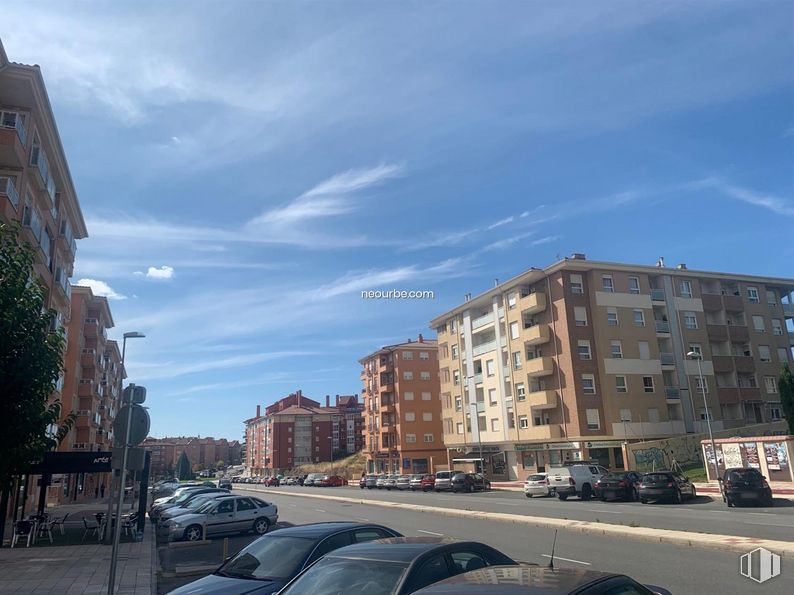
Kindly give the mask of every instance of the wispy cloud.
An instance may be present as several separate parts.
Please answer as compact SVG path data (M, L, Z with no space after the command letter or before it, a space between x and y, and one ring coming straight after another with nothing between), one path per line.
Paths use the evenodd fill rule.
M479 250L480 253L504 249L509 247L535 234L534 230L523 233L517 235L492 242L486 245Z
M99 280L88 278L81 278L76 283L76 285L90 287L93 293L96 295L105 297L111 300L122 300L127 299L126 296L119 293L112 289L106 282Z
M515 220L515 216L510 216L497 221L486 228L491 230L504 225L511 223Z
M780 215L788 217L794 217L794 202L788 199L729 183L718 177L709 177L686 184L684 187L690 190L713 189L728 197L748 204L766 209Z
M480 231L478 228L472 228L459 231L438 232L430 235L429 239L420 239L408 241L398 248L400 252L410 252L433 248L457 246L473 236Z
M225 358L185 362L168 361L162 362L130 361L129 367L135 369L135 378L141 380L151 380L172 378L215 370L245 367L277 359L315 355L315 352L305 351L283 351L279 352L268 352L231 356Z
M564 237L560 235L552 235L548 236L534 240L529 244L532 246L537 246L554 242Z

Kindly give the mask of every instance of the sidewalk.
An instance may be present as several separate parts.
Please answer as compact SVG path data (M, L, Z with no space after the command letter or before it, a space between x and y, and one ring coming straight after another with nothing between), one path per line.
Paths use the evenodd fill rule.
M794 497L794 486L789 483L776 483L774 482L770 484L772 488L773 496L784 498L790 498ZM492 488L495 489L511 491L523 491L523 482L517 481L511 481L507 482L491 482ZM713 482L711 483L694 483L697 493L710 494L721 494L719 484Z

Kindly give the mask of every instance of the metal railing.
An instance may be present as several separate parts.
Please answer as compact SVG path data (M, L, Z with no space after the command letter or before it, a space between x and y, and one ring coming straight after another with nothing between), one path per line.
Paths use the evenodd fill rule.
M666 386L664 389L666 398L671 399L676 399L680 398L680 390L678 387L674 387Z
M670 329L669 322L667 321L656 320L655 323L656 331L662 333L669 333Z
M675 357L673 353L666 353L664 352L660 354L661 365L675 365Z
M19 204L19 195L15 185L14 178L9 176L0 176L0 194L7 196L10 201L15 208L18 208Z

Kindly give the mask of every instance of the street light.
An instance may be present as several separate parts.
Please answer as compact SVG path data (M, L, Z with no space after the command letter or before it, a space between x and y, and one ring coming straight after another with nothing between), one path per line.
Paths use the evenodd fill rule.
M334 475L334 463L333 442L333 437L332 435L328 437L329 441L330 453L331 471L330 475Z
M702 364L701 364L703 357L702 353L697 351L689 351L687 354L688 357L697 361L698 367L699 382L704 404L705 414L712 451L714 459L715 480L718 480L719 476L719 471L716 447L714 440L711 424L711 413L708 406L706 398L706 386L702 371Z

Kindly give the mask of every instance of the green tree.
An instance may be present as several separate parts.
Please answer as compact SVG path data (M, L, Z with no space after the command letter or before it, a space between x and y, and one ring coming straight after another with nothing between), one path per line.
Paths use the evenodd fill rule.
M225 466L225 462L221 459L217 461L216 466L219 469L224 467Z
M57 312L46 307L46 290L36 279L33 268L36 256L35 249L20 239L20 225L0 223L0 454L0 489L3 495L0 511L6 510L8 491L12 485L14 476L23 473L31 463L41 460L44 454L58 445L73 427L75 417L72 413L59 423L61 403L51 398L62 369L65 340L63 331L52 332ZM0 512L0 524L4 515Z
M794 434L794 376L788 366L784 365L782 368L778 384L782 410L789 428L789 434Z
M189 459L184 451L182 451L178 459L176 467L176 475L179 480L188 480L193 479L193 475Z

